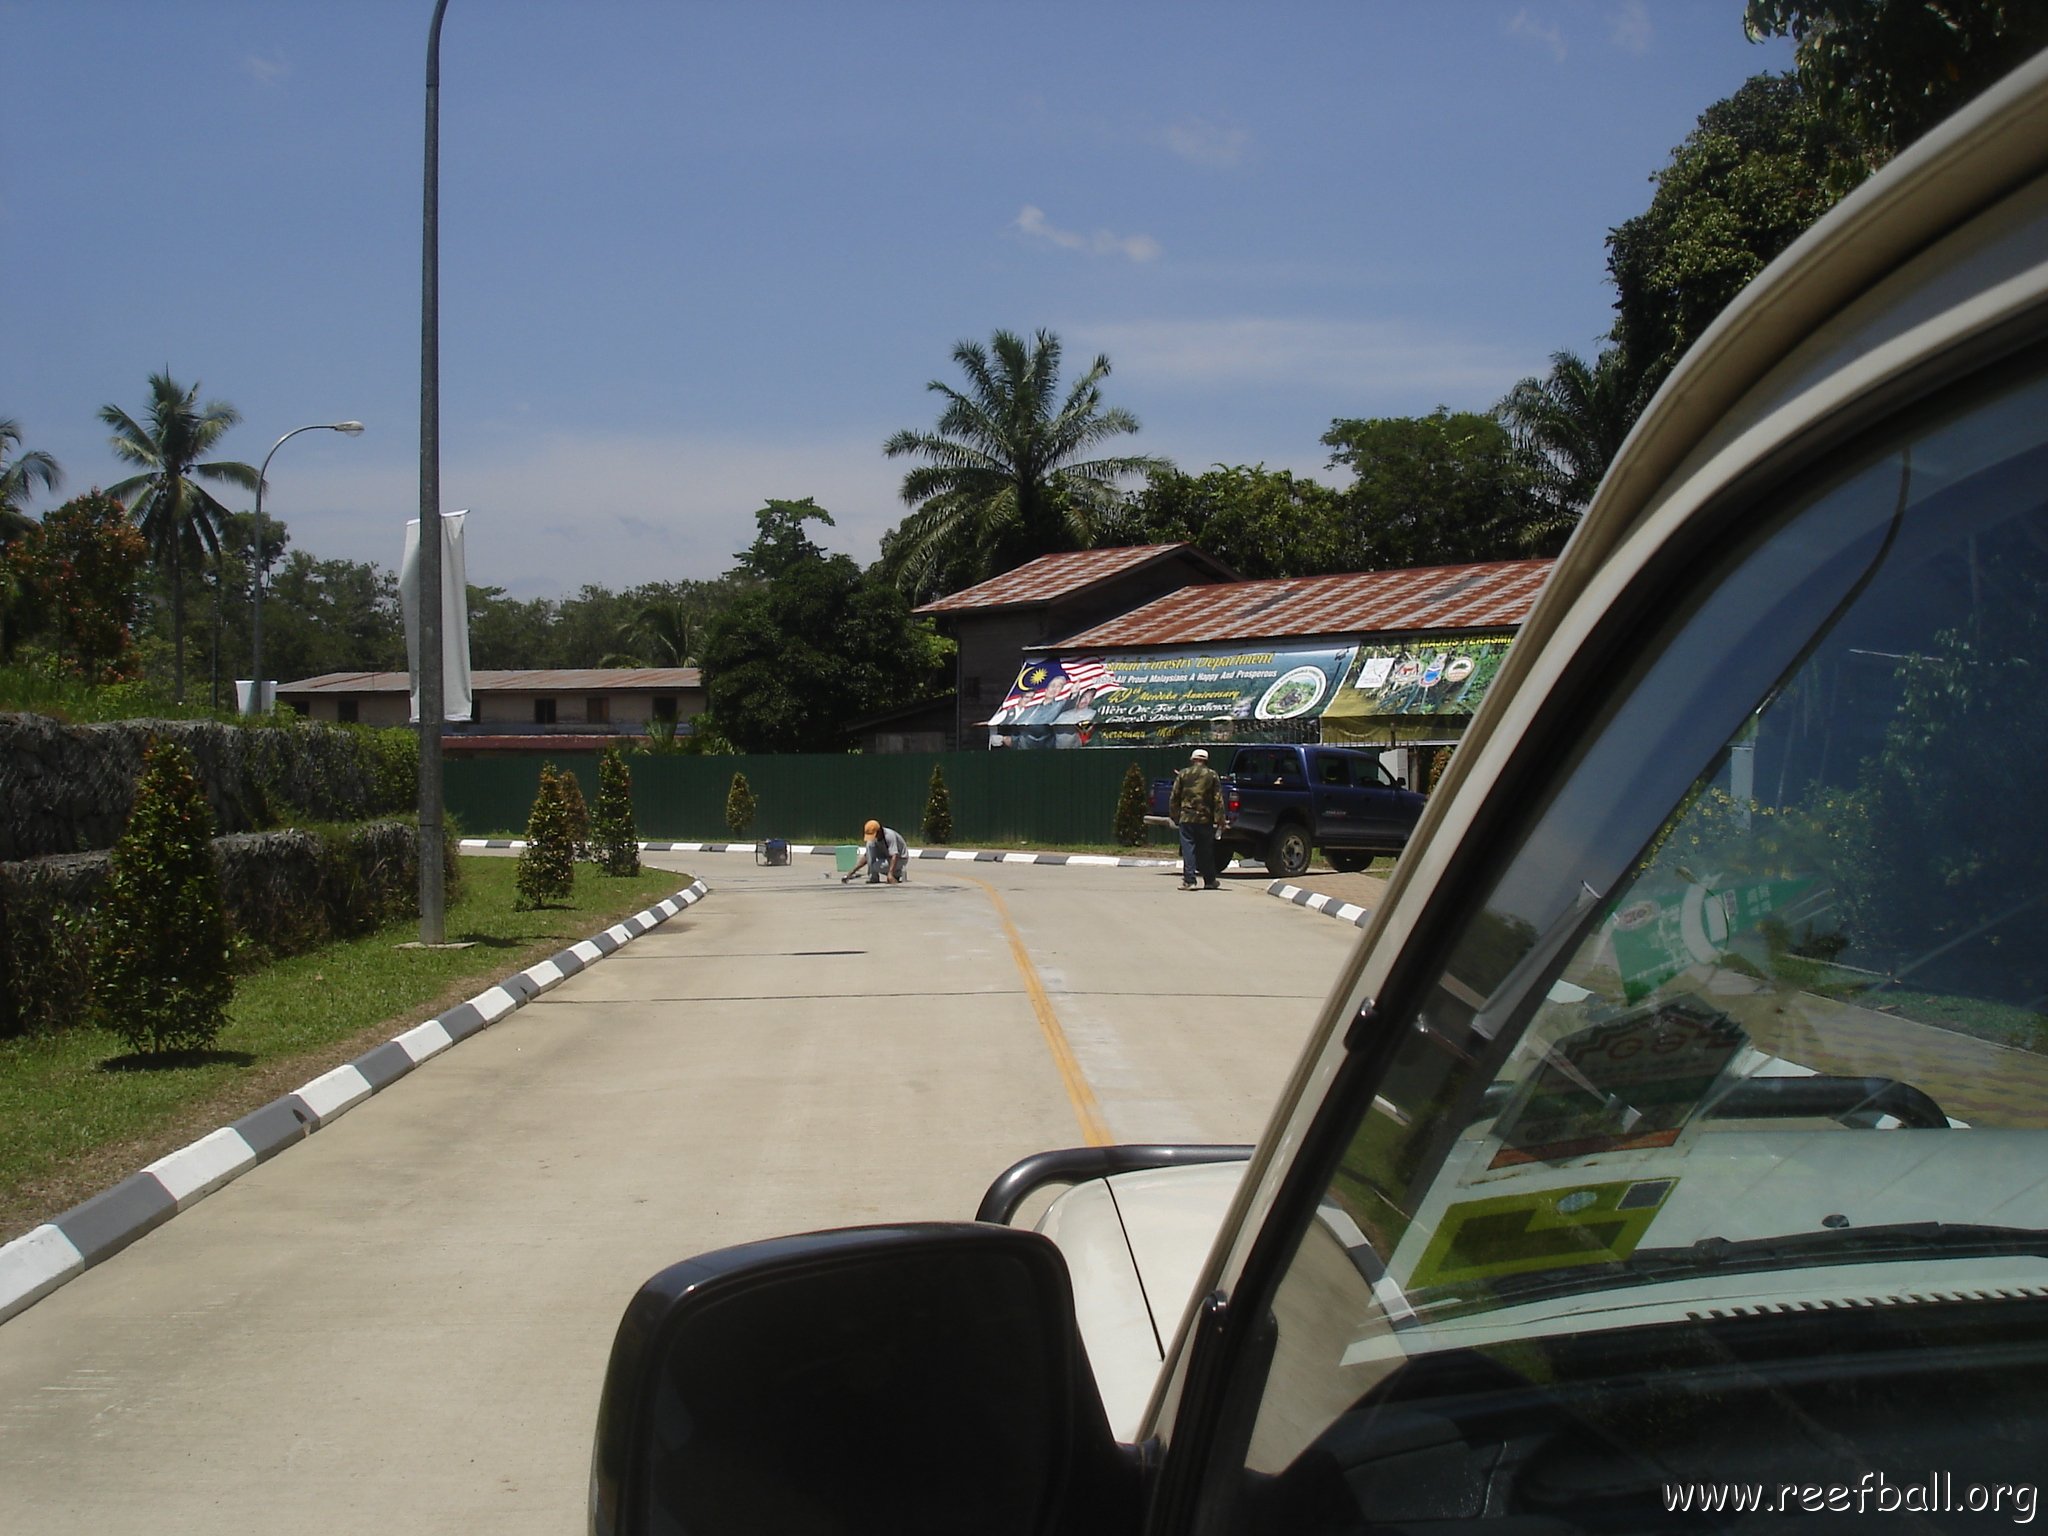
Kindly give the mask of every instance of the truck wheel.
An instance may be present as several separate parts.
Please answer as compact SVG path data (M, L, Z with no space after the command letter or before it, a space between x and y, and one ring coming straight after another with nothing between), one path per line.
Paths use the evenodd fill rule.
M1370 853L1326 851L1326 856L1334 870L1341 872L1358 872L1368 869L1376 857Z
M1306 872L1311 860L1312 849L1306 830L1298 824L1288 823L1276 828L1268 843L1265 855L1265 862L1270 872L1276 876L1289 878L1298 877Z

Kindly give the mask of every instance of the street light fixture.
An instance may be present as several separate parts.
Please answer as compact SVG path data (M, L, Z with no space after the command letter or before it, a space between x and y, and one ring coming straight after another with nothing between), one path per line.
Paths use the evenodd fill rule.
M263 493L270 461L280 447L292 437L307 431L328 430L351 436L359 435L365 430L363 422L350 420L336 423L310 424L293 429L280 437L266 456L260 469L256 491L253 550L254 576L252 618L252 660L250 693L243 712L253 715L261 712L263 707L262 608L265 567Z

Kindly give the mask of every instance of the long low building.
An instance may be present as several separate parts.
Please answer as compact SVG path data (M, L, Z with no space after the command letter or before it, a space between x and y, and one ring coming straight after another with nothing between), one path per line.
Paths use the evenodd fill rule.
M962 687L961 743L985 729L988 746L1030 749L1168 744L1188 740L1337 742L1382 747L1405 769L1408 751L1453 745L1484 695L1551 570L1549 559L1262 580L1236 580L1183 556L1186 545L1050 556L918 610L943 622L958 639L963 669L994 670L996 652L1007 643L1016 681L971 717L973 690ZM1114 602L1121 574L1134 568L1180 577L1174 587L1057 632L1019 635L1019 605L1043 612L1082 577L1099 603Z
M700 669L689 667L514 670L479 670L471 673L472 719L444 725L444 749L450 752L596 750L622 738L645 736L666 727L687 732L690 721L704 710L705 694ZM409 675L404 672L341 672L278 685L277 702L317 721L404 726L411 716Z

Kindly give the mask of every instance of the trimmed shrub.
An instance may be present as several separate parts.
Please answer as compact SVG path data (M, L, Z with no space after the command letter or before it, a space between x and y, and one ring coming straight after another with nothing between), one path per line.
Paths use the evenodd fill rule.
M1120 786L1118 800L1113 820L1113 839L1121 846L1140 846L1146 841L1147 829L1145 819L1148 803L1147 785L1139 763L1133 760L1128 766Z
M572 858L589 860L592 830L591 817L578 777L573 771L565 770L557 772L556 787L561 800L566 830L571 842Z
M599 788L594 830L594 855L601 870L609 876L629 876L637 874L640 867L637 832L634 818L630 770L621 749L612 746L599 755Z
M922 840L927 844L948 845L953 839L953 817L949 792L939 765L935 764L932 771L921 831Z
M213 841L235 968L364 933L417 914L417 828L410 823L386 821L221 837ZM107 885L111 855L100 852L0 864L0 1037L54 1031L83 1023L90 988L94 929L90 913ZM450 892L457 888L453 838L444 852Z
M725 823L734 838L744 838L752 826L757 810L756 799L743 773L735 772L731 781L725 808Z
M534 909L570 894L574 880L574 849L557 773L552 763L543 763L537 792L526 829L526 846L519 859L515 882L523 906Z
M159 741L148 747L129 825L112 852L105 892L93 911L92 1017L140 1053L204 1048L219 1034L233 989L227 922L212 845L212 820L188 753L174 741Z

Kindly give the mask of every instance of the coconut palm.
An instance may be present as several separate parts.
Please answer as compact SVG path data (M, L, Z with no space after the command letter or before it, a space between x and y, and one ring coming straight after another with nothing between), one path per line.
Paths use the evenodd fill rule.
M10 543L34 524L26 512L26 503L36 491L55 491L62 483L62 470L48 453L37 450L17 452L23 437L14 418L0 418L0 546Z
M1495 407L1495 414L1512 430L1518 443L1540 466L1555 508L1552 532L1559 544L1583 512L1647 401L1646 382L1619 347L1609 346L1590 363L1569 351L1554 352L1547 376L1524 378Z
M184 696L184 570L187 557L218 556L229 511L196 481L231 484L254 492L260 475L254 467L238 462L201 460L241 418L226 402L198 403L198 383L186 389L161 372L150 377L151 396L146 427L111 403L99 409L100 419L115 430L110 443L116 456L144 472L107 489L128 508L170 581L173 622L174 694L180 702Z
M964 341L951 354L968 378L965 392L935 380L926 387L947 401L933 432L899 431L883 445L888 457L915 456L929 461L906 473L900 494L915 509L888 540L888 568L902 591L920 596L939 573L977 581L1047 552L1093 546L1101 520L1117 505L1119 479L1166 469L1166 461L1146 456L1080 457L1107 439L1138 432L1139 422L1127 409L1102 407L1100 386L1111 367L1102 354L1059 401L1060 341L1043 329L1028 343L1010 331L995 332L989 349Z
M605 667L656 667L679 668L695 665L694 652L700 629L700 619L692 605L680 597L658 598L639 607L632 618L619 628L617 640L622 649L603 658Z

